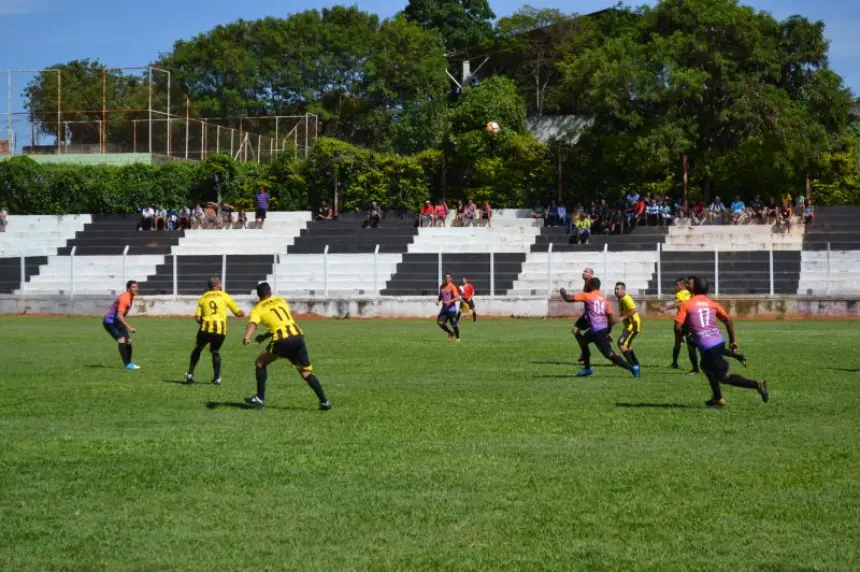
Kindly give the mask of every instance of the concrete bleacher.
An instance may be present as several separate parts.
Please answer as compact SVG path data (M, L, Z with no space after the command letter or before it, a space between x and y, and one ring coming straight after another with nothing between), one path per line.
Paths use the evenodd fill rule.
M609 250L605 253L592 251L578 252L534 252L529 254L518 277L508 294L522 297L555 295L561 287L579 291L582 286L581 274L585 268L592 268L602 283L602 290L606 293L612 293L615 282L624 282L632 296L645 294L656 268L657 252L656 245L652 251L615 251Z
M694 226L670 226L663 245L663 251L682 251L693 252L705 250L735 251L802 250L805 228L801 225L794 225L791 232L775 231L771 225L760 225L751 224L738 226L724 225Z
M47 256L52 255L79 231L83 230L84 226L92 220L91 215L66 215L62 216L40 215L9 215L7 228L6 232L0 233L0 258L7 258L25 256Z
M122 255L74 256L76 257L55 255L46 258L38 274L30 277L17 291L21 294L68 294L72 292L79 294L108 294L124 291L125 281L131 279L141 280L149 274L154 273L156 267L164 262L165 257L160 255L145 255L127 256L124 263ZM72 274L72 264L74 264L74 274Z
M254 228L254 215L249 213L247 228L241 229L197 229L187 230L175 246L171 248L171 253L182 256L222 254L233 255L254 255L286 253L288 248L294 244L295 240L312 219L310 211L300 211L296 212L274 212L268 213L263 229Z
M798 286L797 294L804 296L838 296L850 297L860 295L860 207L846 206L818 207L814 224L808 226L805 233L801 265L801 276Z
M408 253L478 253L501 252L528 252L535 241L540 229L533 226L516 226L509 224L504 226L482 227L431 227L419 228L413 242L408 245Z
M281 295L309 297L335 297L376 296L391 278L403 257L401 254L391 254L336 253L327 255L319 254L291 254L279 257L279 261L266 279Z

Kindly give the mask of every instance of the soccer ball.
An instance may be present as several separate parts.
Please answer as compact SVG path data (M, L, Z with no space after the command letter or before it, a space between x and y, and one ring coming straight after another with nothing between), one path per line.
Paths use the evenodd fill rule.
M500 131L500 127L498 123L494 121L491 121L493 122L489 122L486 126L486 129L489 133L494 134L499 132Z

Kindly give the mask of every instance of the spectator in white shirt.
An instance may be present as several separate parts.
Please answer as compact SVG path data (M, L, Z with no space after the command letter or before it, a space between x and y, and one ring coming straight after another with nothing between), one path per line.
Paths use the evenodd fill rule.
M657 226L659 223L660 212L660 208L656 200L652 198L646 206L646 226Z
M8 221L8 212L5 206L0 208L0 232L6 232Z
M463 226L476 226L476 206L473 200L469 199L465 208L463 216Z
M667 226L671 225L674 218L672 202L667 199L660 208L661 225Z
M136 230L155 230L156 225L155 222L155 217L156 215L155 210L151 207L147 207L141 210L141 218Z
M709 207L709 221L712 223L723 224L723 217L726 210L725 206L717 195L714 200Z
M732 224L736 225L741 224L745 221L746 217L746 210L745 203L741 200L740 196L736 196L735 201L731 203L732 220Z

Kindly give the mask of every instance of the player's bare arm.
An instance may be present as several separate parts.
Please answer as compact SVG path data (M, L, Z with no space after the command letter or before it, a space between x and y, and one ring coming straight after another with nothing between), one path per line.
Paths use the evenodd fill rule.
M739 347L737 343L733 321L729 317L722 320L726 327L729 337L730 348L734 351L737 351Z
M116 317L117 321L125 327L129 333L135 333L136 329L129 324L125 318L122 312L117 312Z
M251 336L255 333L257 326L255 323L249 322L246 327L243 338L243 345L249 345L251 342Z
M566 302L573 302L575 301L573 297L568 295L566 288L561 288L560 291L560 295L562 299Z

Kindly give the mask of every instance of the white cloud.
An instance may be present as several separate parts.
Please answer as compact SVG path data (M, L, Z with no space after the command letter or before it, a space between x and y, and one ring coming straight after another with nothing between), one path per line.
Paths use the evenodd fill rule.
M0 15L17 15L38 12L42 11L43 7L42 0L0 0Z

